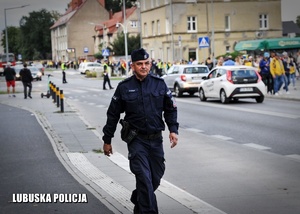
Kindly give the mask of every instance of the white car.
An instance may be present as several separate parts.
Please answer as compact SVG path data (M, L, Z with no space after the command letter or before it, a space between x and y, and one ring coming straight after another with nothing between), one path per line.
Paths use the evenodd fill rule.
M199 96L201 101L205 101L209 98L219 98L222 103L227 103L231 100L237 101L242 98L251 98L255 99L257 103L262 103L266 92L265 85L262 80L256 68L248 66L220 66L212 69L211 71L204 79L200 84L199 89Z
M202 77L206 76L208 74L209 70L207 66L205 65L201 65L185 64L183 65L174 65L170 67L166 74L162 76L165 82L169 89L173 92L175 92L175 96L179 97L183 95L184 92L188 92L191 96L196 92L198 92L198 88L201 81L202 81Z
M103 72L104 68L103 70L103 65L99 63L95 62L82 62L81 64L80 62L79 68L79 72L82 74L86 74L86 72Z

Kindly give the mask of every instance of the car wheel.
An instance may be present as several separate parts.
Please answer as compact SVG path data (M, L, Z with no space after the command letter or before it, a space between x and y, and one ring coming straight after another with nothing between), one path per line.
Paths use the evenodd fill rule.
M174 88L175 96L177 97L181 97L183 93L180 89L179 85L176 84Z
M264 100L264 96L259 96L261 97L255 98L257 103L262 103Z
M205 96L204 90L201 88L199 91L199 96L201 101L206 101L207 99Z
M227 96L225 91L223 90L221 90L220 95L220 99L221 103L225 104L229 102L229 98Z

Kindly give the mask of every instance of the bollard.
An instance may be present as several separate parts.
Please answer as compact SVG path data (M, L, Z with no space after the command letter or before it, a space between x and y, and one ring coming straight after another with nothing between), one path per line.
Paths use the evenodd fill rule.
M50 80L49 85L49 93L52 98L52 92L53 94L52 89L52 82Z
M59 87L57 87L56 90L56 99L57 107L59 107L59 100L60 94Z
M56 89L56 85L54 85L53 92L54 90L53 97L53 102L56 103L56 93L57 93Z
M64 112L64 97L63 90L60 90L60 100L61 112Z

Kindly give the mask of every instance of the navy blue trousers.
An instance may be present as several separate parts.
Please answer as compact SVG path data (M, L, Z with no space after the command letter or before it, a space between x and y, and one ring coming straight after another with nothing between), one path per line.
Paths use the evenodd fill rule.
M161 179L165 171L165 163L163 145L162 141L162 137L154 140L145 140L138 137L128 144L128 149L129 153L128 155L130 167L131 172L135 175L136 181L136 189L132 193L131 200L135 205L135 211L138 210L137 214L138 213L153 213L158 214L158 209L156 197L154 191L159 187Z

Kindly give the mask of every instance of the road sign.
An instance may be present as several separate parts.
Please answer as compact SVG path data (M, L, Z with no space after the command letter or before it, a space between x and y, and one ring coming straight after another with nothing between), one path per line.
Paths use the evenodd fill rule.
M110 55L109 50L110 49L103 49L102 51L102 55L105 56L109 56Z
M210 43L209 45L209 37L199 37L198 41L199 45L199 48L205 48L209 47Z
M85 47L84 49L84 53L88 53L89 51L88 47Z

